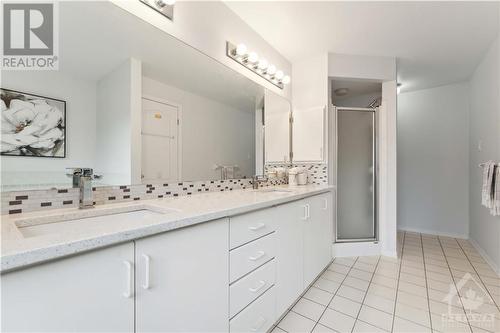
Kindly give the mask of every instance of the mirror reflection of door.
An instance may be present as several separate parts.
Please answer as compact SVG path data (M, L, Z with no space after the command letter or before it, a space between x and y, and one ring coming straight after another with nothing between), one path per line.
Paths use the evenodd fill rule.
M142 147L142 174L141 172L142 183L149 183L160 180L165 182L172 181L176 181L179 179L178 160L178 134L179 130L178 121L179 107L169 104L159 102L144 98L142 100L142 129L141 133Z

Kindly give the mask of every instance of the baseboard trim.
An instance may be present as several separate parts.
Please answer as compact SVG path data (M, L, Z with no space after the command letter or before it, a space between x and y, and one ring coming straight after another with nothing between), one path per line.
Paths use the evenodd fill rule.
M397 256L398 256L396 251L391 251L381 250L381 255L384 256L393 258L397 258Z
M348 243L333 243L333 252L335 255L335 257L343 257L364 256L381 255L381 246L379 242L352 242Z
M402 227L398 227L398 231L416 232L417 233L427 234L440 236L447 237L463 239L469 239L469 235L465 234L459 234L443 232L432 230L423 229L415 228Z
M469 237L469 241L482 257L495 272L497 273L498 277L500 277L500 268L479 245L474 239L470 238Z

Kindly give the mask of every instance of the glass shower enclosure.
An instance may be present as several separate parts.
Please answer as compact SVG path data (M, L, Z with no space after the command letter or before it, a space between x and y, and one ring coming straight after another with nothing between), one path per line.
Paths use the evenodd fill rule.
M346 108L336 107L337 141L337 207L336 242L348 242L371 241L377 240L377 214L376 207L377 163L376 158L377 154L376 125L377 109L367 108Z

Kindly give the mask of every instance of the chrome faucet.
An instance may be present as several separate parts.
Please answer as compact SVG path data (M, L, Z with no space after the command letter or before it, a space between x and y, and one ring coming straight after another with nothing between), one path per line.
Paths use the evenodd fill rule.
M253 189L258 189L259 187L259 183L264 182L265 182L269 179L264 175L256 175L252 177L252 185Z
M92 168L67 168L68 171L67 175L72 177L73 188L79 188L80 190L79 208L81 209L94 208L93 195L92 184L92 180L100 178L100 176L94 175Z

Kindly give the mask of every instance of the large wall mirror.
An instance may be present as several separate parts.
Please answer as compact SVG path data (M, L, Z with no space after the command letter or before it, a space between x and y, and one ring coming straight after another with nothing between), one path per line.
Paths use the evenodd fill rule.
M263 133L262 125L265 91L261 86L229 68L109 2L70 1L60 3L59 71L3 71L2 76L2 120L1 171L3 191L72 186L72 179L66 175L66 167L90 167L103 178L95 181L96 186L138 184L144 183L207 180L250 177L262 170Z
M270 91L265 91L265 98L265 164L282 164L291 163L292 158L291 151L291 133L292 127L290 122L291 116L291 106L288 100Z

